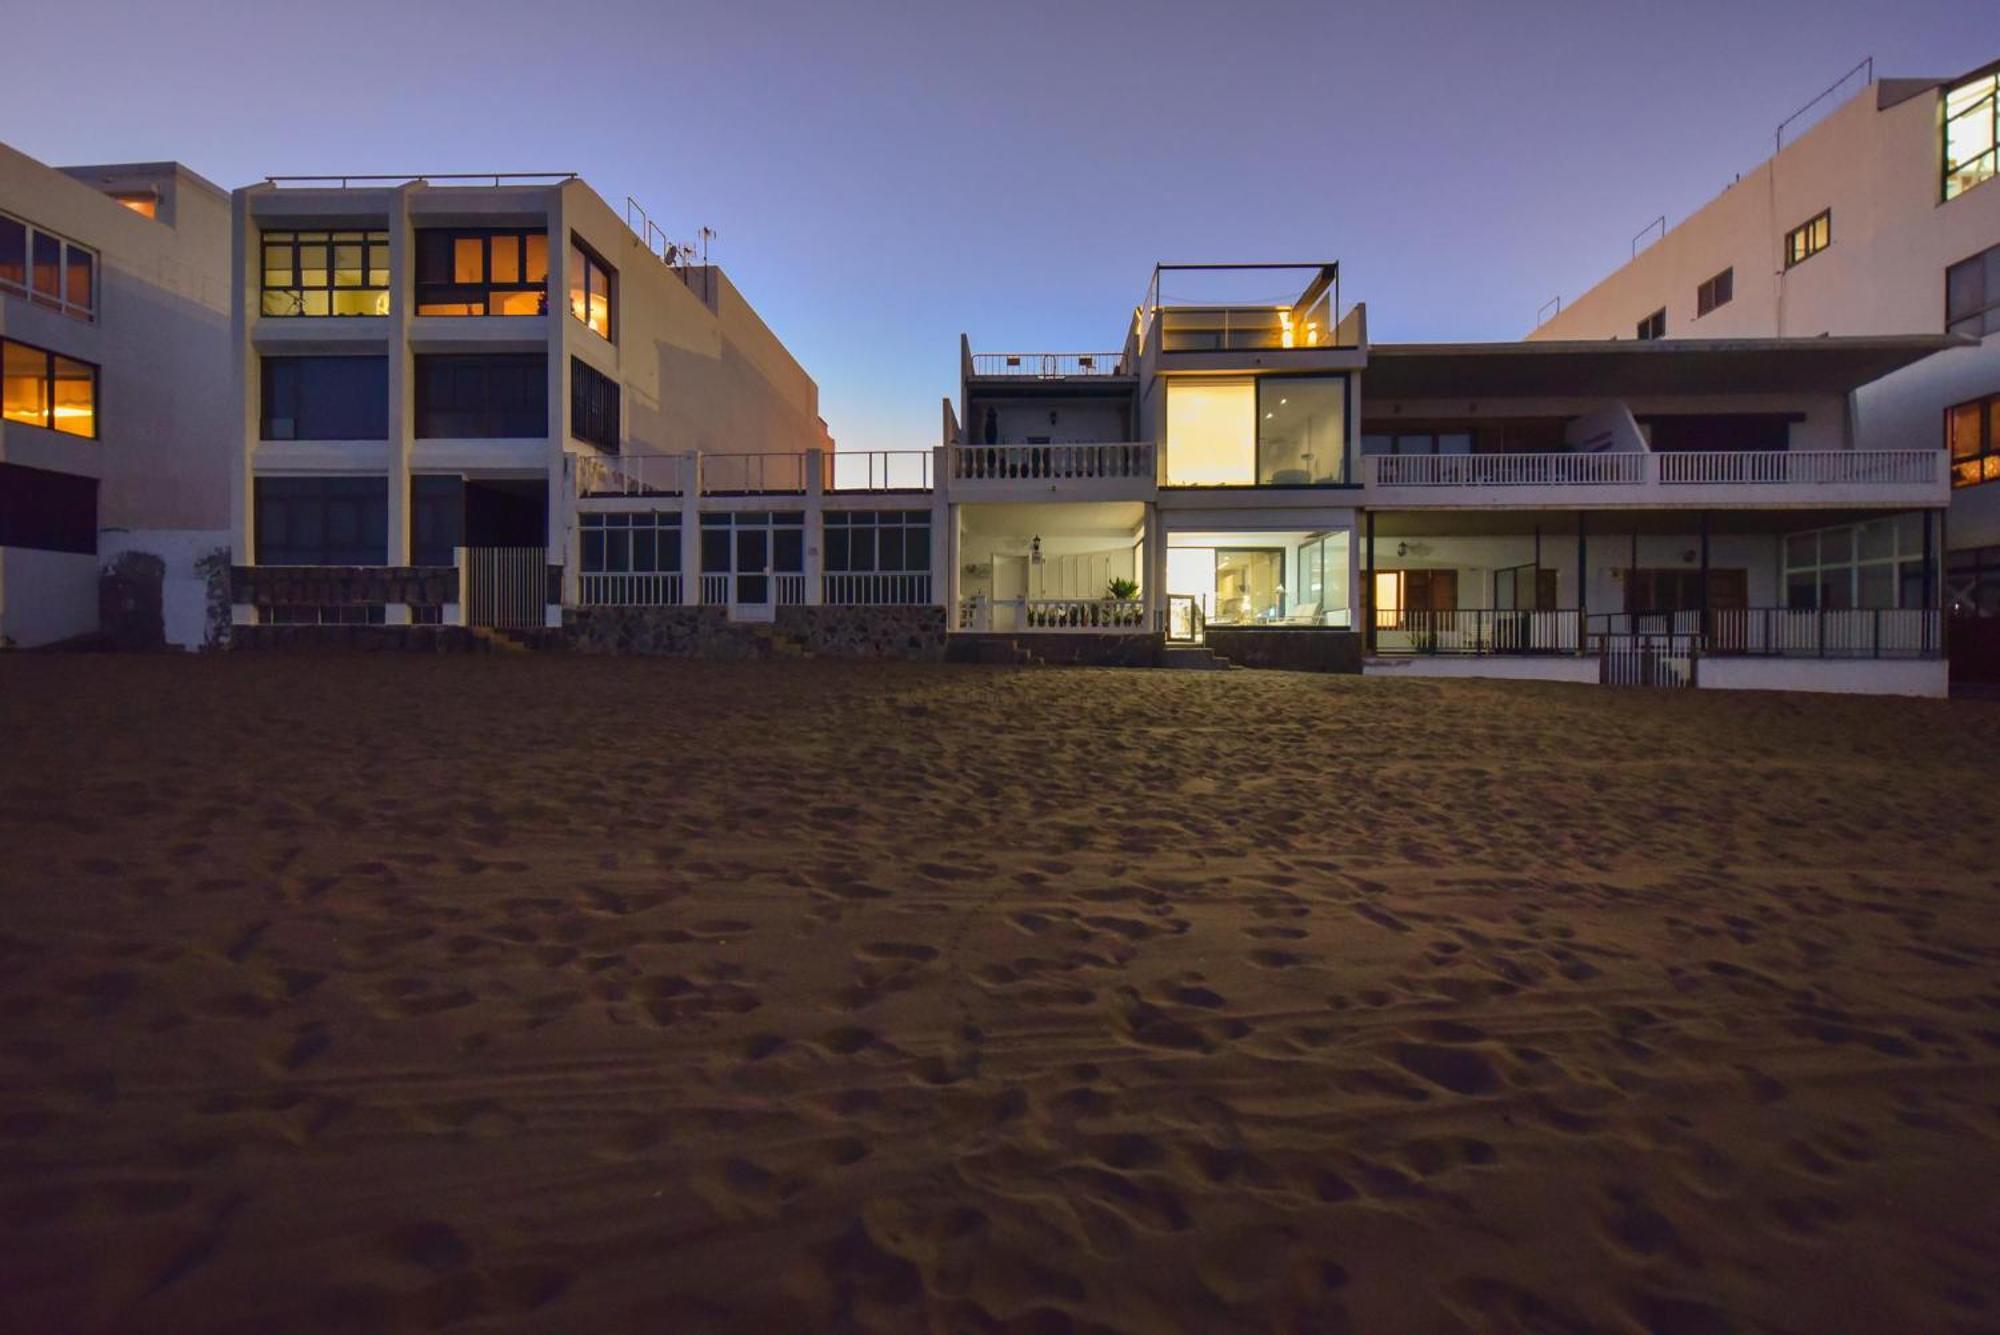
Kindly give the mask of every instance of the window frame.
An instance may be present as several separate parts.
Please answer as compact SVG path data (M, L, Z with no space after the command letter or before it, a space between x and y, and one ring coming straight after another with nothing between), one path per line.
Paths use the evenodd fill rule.
M594 367L580 357L571 355L571 395L570 436L612 454L621 452L622 394L619 381Z
M1996 62L1939 91L1940 203L1947 203L2000 176L2000 62ZM1988 148L1963 162L1954 164L1949 155L1951 128L1955 122L1978 116L1983 108L1989 125ZM1949 112L1953 94L1983 82L1988 83L1987 91L1954 116ZM1968 166L1989 159L1991 164L1985 175L1954 188L1954 176Z
M1725 268L1698 285L1696 303L1696 319L1701 318L1730 303L1733 299L1733 265Z
M2000 481L2000 391L1951 405L1943 413L1944 442L1953 491ZM1954 417L1963 409L1975 409L1980 438L1979 446L1974 452L1962 455L1956 452L1953 430Z
M335 354L283 354L260 356L259 377L258 428L260 441L386 441L389 435L388 358L382 354L341 355ZM304 363L323 363L332 361L379 364L382 378L382 390L375 406L379 410L380 434L330 434L301 432L299 424L304 418L301 409L306 405L302 379L295 379L290 409L293 434L286 436L272 435L273 408L276 397L273 388L274 371ZM368 426L375 425L372 417Z
M827 510L823 516L823 573L831 575L897 575L930 573L932 553L931 511L904 508L871 510ZM855 565L855 538L866 533L871 563L864 567ZM924 560L914 563L910 555L910 533L922 531ZM883 558L883 534L895 533L895 566L885 565Z
M102 274L101 252L10 212L0 211L0 217L23 228L23 271L21 284L0 278L0 293L19 298L44 309L49 309L86 323L96 323ZM35 281L37 239L46 239L56 246L55 267L58 285L53 296L38 290ZM86 257L90 290L88 302L75 302L70 299L69 290L72 266L72 253Z
M388 478L382 474L330 474L300 476L260 476L253 479L250 500L254 518L253 547L256 566L304 568L374 567L388 564ZM318 506L321 539L317 546L318 561L282 561L270 559L274 554L294 555L303 550L288 531L283 546L269 543L269 507L288 506L287 528L293 519L288 507ZM360 532L353 545L343 551L333 548L328 520L335 506L353 506ZM379 508L380 553L371 541L371 530L376 528ZM356 555L356 560L328 560L328 555ZM316 492L305 495L304 484L314 484Z
M1666 330L1666 308L1662 307L1637 321L1635 336L1638 341L1656 341L1664 339Z
M584 302L585 313L579 313L570 292L565 294L571 317L608 342L616 343L617 270L578 235L572 231L570 238L571 248L582 261ZM601 275L604 284L605 328L599 331L587 317L590 300L596 289L591 277Z
M6 425L38 428L79 439L100 440L103 410L101 365L87 360L10 337L0 337L0 363L4 363L5 348L9 345L43 357L42 388L42 422L34 423L11 417L0 418ZM56 424L57 386L56 365L59 361L88 369L90 387L90 430L86 432L72 430Z
M1831 221L1830 205L1785 233L1784 268L1787 272L1830 248L1832 242ZM1825 239L1816 245L1812 244L1814 229L1824 222Z
M591 574L662 574L679 575L683 573L681 541L681 517L678 511L648 510L644 511L585 511L578 515L580 573ZM652 533L653 559L650 569L639 569L635 563L636 550L631 535L635 530Z
M2000 244L1995 244L1947 266L1945 273L1945 331L1981 338L2000 332ZM1982 289L1981 305L1970 311L1954 315L1952 309L1952 274L1969 266L1978 274ZM1975 322L1981 327L1974 329L1960 329L1956 326Z
M259 233L259 314L274 319L381 318L390 314L393 284L389 234L386 228L347 227L261 229ZM335 279L340 270L336 257L338 246L358 244L362 248L361 284L340 284ZM312 245L323 245L327 251L324 283L306 284L302 251ZM335 293L380 294L379 310L346 312L335 310ZM290 284L274 287L269 284L273 254L289 251ZM305 309L310 294L327 293L327 311L322 315ZM273 309L273 296L282 299L290 293L294 310ZM369 281L378 270L385 276L382 284ZM343 237L359 237L358 241L336 239ZM324 237L324 241L312 241L311 237Z
M519 440L548 439L550 432L546 352L508 353L453 353L418 353L413 359L413 439ZM539 384L541 397L537 429L459 433L444 433L431 428L429 419L436 413L473 414L483 409L491 418L477 425L494 425L504 421L509 408L489 406L495 397L489 384L473 397L481 407L439 407L433 400L433 375L452 369L452 364L479 370L490 376L501 364L523 368L539 365L539 375L523 377L522 384ZM526 427L525 413L517 425Z
M547 262L548 228L524 225L499 227L423 227L414 231L413 315L434 318L485 318L508 319L546 317L549 312L553 271ZM456 242L475 238L481 242L481 281L471 283L423 278L427 247L440 237L444 238L455 268ZM538 282L526 279L503 283L493 281L493 239L507 236L517 239L520 273L528 272L528 238L541 237L544 241L544 277ZM539 293L539 309L531 312L495 312L492 299L495 293ZM469 312L425 310L426 305L473 305L473 292L482 310ZM438 299L454 293L458 300Z

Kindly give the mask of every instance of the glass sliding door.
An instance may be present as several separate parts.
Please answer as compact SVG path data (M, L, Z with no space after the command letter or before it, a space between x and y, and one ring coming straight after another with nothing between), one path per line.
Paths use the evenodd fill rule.
M1278 621L1284 614L1284 578L1285 554L1282 549L1240 549L1218 548L1215 553L1215 599L1211 623L1221 625Z
M1346 443L1346 382L1344 377L1284 377L1267 377L1258 382L1258 483L1270 486L1299 486L1336 484L1345 481Z

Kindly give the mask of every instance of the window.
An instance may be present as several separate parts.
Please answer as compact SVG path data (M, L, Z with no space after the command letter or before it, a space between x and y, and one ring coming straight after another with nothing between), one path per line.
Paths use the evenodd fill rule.
M573 235L569 253L569 295L571 315L608 340L612 338L613 275L609 266Z
M1207 612L1208 621L1216 625L1270 623L1283 620L1288 610L1285 604L1285 553L1283 549L1252 548L1215 548L1214 602Z
M45 428L90 439L97 438L97 366L10 339L0 339L0 415L6 421Z
M1730 302L1733 298L1733 266L1722 271L1699 285L1697 292L1696 314L1698 318Z
M1826 210L1787 233L1785 240L1785 268L1790 269L1828 247L1831 239L1831 210Z
M262 315L275 317L382 316L389 313L390 292L389 240L387 230L311 231L280 230L262 232Z
M539 354L502 354L498 355L420 355L416 357L416 433L417 438L544 438L549 434L546 355Z
M95 555L97 548L97 480L86 477L0 462L0 546Z
M1364 454L1423 455L1441 454L1452 455L1465 455L1473 452L1473 435L1467 431L1413 431L1392 433L1379 432L1363 435L1362 447Z
M1943 157L1943 198L1947 201L2000 173L2000 91L2000 67L1995 67L1944 92Z
M650 511L629 513L587 512L579 516L581 570L586 573L679 573L681 569L680 519L677 512Z
M1348 626L1349 534L1343 530L1308 540L1297 549L1298 591L1292 601L1291 616L1294 621L1308 620L1313 624Z
M1175 379L1166 385L1167 481L1169 485L1247 485L1290 486L1338 484L1346 477L1346 378L1273 376L1254 380Z
M617 382L602 374L578 358L572 357L572 368L570 433L573 437L614 453L620 449L620 388Z
M263 440L386 440L388 435L388 358L365 356L312 356L308 357L265 357L262 362L260 432Z
M255 546L258 565L291 565L380 566L387 561L387 479L382 477L262 477L255 479Z
M1951 462L1953 487L1963 487L2000 480L2000 393L1950 407L1946 412L1946 433Z
M1948 332L1982 338L1989 334L2000 332L2000 244L1949 267L1946 274Z
M149 219L156 219L159 200L155 192L149 191L112 192L110 196L113 200L131 211Z
M460 316L530 316L548 313L548 237L543 230L427 229L417 233L416 260L417 315Z
M464 545L465 487L463 477L446 475L416 475L411 478L410 501L411 560L414 566L452 566L456 564L456 547Z
M1991 619L2000 618L2000 545L1950 552L1945 603L1952 617Z
M707 512L701 515L701 568L704 585L702 602L720 601L747 604L803 600L803 578L773 581L773 576L803 576L803 512ZM708 588L711 579L726 581L726 588Z
M823 535L827 601L831 603L929 603L931 557L930 511L924 510L887 510L883 511L826 511Z
M1687 413L1641 415L1636 419L1650 449L1656 453L1696 451L1711 452L1781 452L1789 450L1791 423L1803 420L1802 415L1789 413Z
M1636 338L1640 340L1656 340L1664 337L1666 328L1666 309L1661 308L1638 322L1636 328Z
M1404 629L1409 612L1449 612L1458 610L1458 573L1456 569L1414 569L1410 570L1378 570L1374 577L1375 622L1378 629ZM1420 625L1426 619L1418 617Z
M95 320L95 304L97 257L94 251L11 216L0 214L0 291L31 300L35 304L87 321Z
M1927 605L1924 589L1924 515L1912 513L1855 524L1789 534L1783 545L1785 607L1829 610L1919 608Z

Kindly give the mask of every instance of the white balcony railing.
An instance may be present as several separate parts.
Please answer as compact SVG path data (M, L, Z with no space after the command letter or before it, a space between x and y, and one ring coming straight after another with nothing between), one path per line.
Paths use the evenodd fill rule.
M1017 376L1039 378L1056 378L1118 375L1124 373L1121 354L1116 352L1101 353L987 353L973 355L973 373L978 376Z
M1941 476L1941 450L1841 450L1833 451L1743 451L1414 455L1368 455L1372 483L1385 487L1630 486L1637 485L1764 486L1776 485L1923 486L1936 484Z
M1116 443L965 445L951 447L953 478L960 481L1044 481L1126 479L1150 482L1155 479L1154 448L1151 442L1120 442Z
M680 573L582 572L580 576L580 604L588 606L672 606L681 604L683 585Z
M730 602L731 576L725 573L716 574L706 572L700 576L700 602L705 605L726 605Z
M771 576L771 585L774 603L778 605L791 606L805 604L805 576L801 573L782 573Z
M926 572L828 573L823 576L822 602L832 605L923 605L931 603L931 574Z

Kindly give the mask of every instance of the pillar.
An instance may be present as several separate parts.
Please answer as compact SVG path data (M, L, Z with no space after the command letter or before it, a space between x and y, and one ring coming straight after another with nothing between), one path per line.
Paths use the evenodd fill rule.
M1365 516L1365 567L1363 579L1364 601L1364 644L1366 653L1372 656L1377 650L1377 632L1375 562L1376 513L1370 509Z
M823 580L824 502L827 460L825 452L816 446L804 451L805 483L805 496L802 539L803 599L805 605L816 606L823 602Z
M947 629L954 629L958 598L955 517L947 486L950 446L933 447L930 465L931 543L931 603L945 606Z
M681 568L683 573L681 595L682 606L693 606L701 603L700 453L691 451L680 457L677 467L680 488Z
M414 237L409 208L410 194L419 187L412 181L393 189L388 220L391 293L387 340L388 425L387 456L387 565L408 566L411 562L411 459L414 436L414 368L408 335L414 303Z

